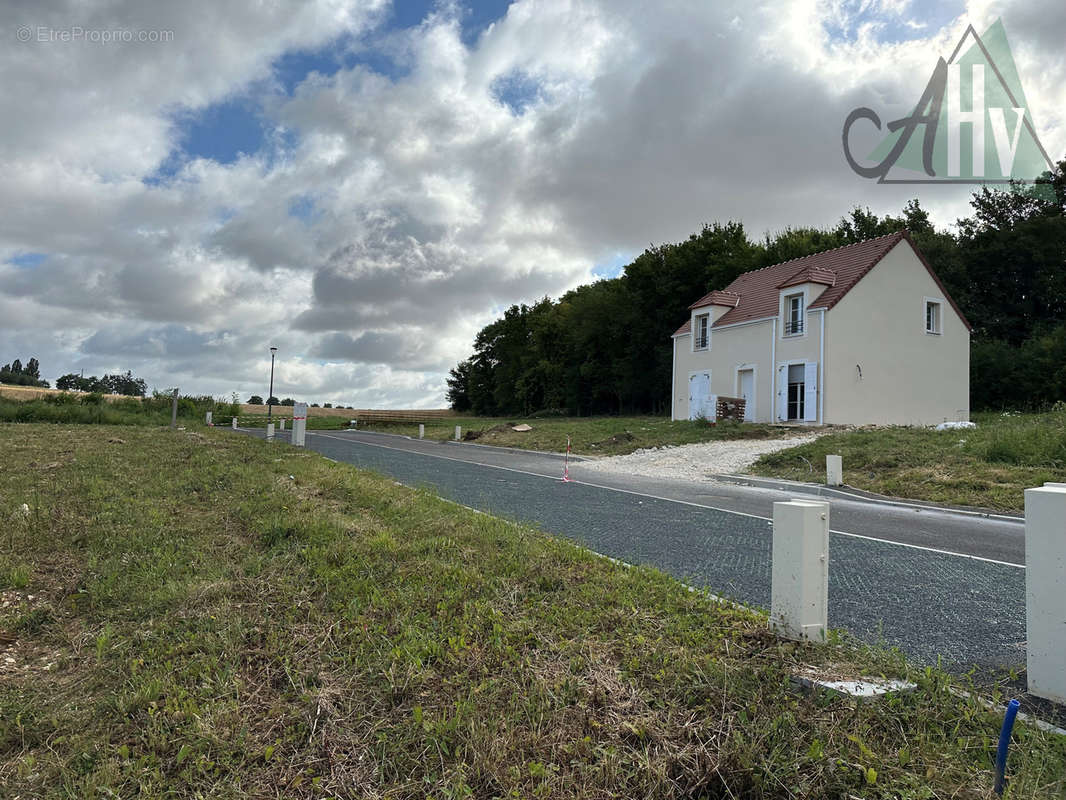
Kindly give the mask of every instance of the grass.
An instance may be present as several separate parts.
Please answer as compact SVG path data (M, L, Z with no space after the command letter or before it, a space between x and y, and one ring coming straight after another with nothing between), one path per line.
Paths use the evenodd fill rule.
M35 422L69 424L89 424L155 426L170 424L170 413L145 406L139 399L129 399L105 402L86 402L68 394L65 399L57 401L63 395L55 395L46 399L16 400L0 397L0 422L17 422L22 423Z
M837 642L825 647L784 643L767 634L765 616L714 602L654 570L622 568L566 543L308 453L221 431L171 432L162 429L0 424L0 593L0 785L18 797L553 798L654 797L991 797L993 743L1002 716L949 692L951 679L936 670L911 671L898 655ZM1066 790L1066 741L1019 723L1012 752L1011 798L1053 797ZM810 663L852 674L910 675L919 685L917 692L870 705L796 692L788 681L791 669Z
M857 488L899 497L1017 512L1023 508L1023 490L1050 481L1066 481L1066 408L1042 413L985 413L973 415L976 429L937 432L931 429L903 428L863 429L832 433L808 444L762 456L752 469L755 474L807 481L825 482L825 455L841 454L845 482Z
M662 416L598 417L549 417L537 419L469 417L457 416L425 423L425 438L439 440L454 438L454 427L460 425L465 435L472 433L477 443L544 451L560 452L565 451L567 436L571 437L572 452L585 455L620 455L647 448L745 438L757 439L776 438L790 435L791 429L767 424L739 424L726 421L713 425L697 421L672 421ZM396 424L379 423L370 425L370 429L412 436L418 436L418 424ZM510 428L522 423L529 424L533 430L526 432L515 432Z

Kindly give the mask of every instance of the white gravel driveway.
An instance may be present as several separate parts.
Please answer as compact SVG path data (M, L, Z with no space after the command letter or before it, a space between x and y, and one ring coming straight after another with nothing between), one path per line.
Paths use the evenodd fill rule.
M580 470L612 472L653 477L708 481L713 480L713 475L743 472L762 455L803 444L818 438L817 434L804 434L787 438L754 440L731 440L640 450L628 455L607 457L580 462Z

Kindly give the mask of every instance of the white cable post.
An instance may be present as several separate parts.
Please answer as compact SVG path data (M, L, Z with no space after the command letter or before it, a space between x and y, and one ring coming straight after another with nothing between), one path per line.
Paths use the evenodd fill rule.
M823 642L827 631L829 502L794 498L789 501L774 503L773 520L771 607L770 624L774 631L785 638Z
M460 441L461 437L461 426L457 425L455 427L455 441Z
M1025 525L1027 661L1028 689L1030 693L1061 703L1066 703L1066 604L1062 601L1066 592L1066 485L1045 484L1043 488L1031 488L1024 491Z
M419 440L424 439L425 428L424 424L420 423L419 426Z
M231 423L232 429L236 430L238 427L238 419L235 415L234 417L232 417Z
M213 412L207 410L205 417L205 424L208 426L212 426Z
M281 431L285 431L285 418L281 417L279 417L280 432Z
M294 446L305 447L306 419L307 419L308 407L306 403L296 403L293 412L293 421L291 442Z
M275 427L273 422L267 424L266 431L266 441L273 441L275 438Z
M843 483L842 470L842 457L839 455L826 455L826 485L831 486L841 486Z

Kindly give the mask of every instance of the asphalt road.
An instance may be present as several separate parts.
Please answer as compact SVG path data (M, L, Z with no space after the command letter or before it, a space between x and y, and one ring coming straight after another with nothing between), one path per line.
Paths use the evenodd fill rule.
M563 460L554 455L470 445L424 441L367 432L307 431L306 446L332 459L383 473L407 485L429 488L442 496L471 507L532 525L628 563L653 565L689 583L748 604L769 607L772 502L800 495L784 491L727 484L699 484L584 471L580 460L570 461L570 483L561 482ZM937 663L953 670L1023 665L1025 660L1024 531L1019 520L959 514L941 510L831 498L829 622L865 640L896 646L920 663ZM241 429L243 433L265 436L263 429Z

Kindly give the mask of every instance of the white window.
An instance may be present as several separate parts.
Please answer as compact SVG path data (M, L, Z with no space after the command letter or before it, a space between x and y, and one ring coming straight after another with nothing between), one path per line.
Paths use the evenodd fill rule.
M706 350L709 346L709 313L695 316L695 322L693 334L693 350Z
M786 296L784 301L785 311L784 336L796 336L804 334L804 295L803 292Z
M925 331L929 334L941 334L942 305L941 301L925 299Z

